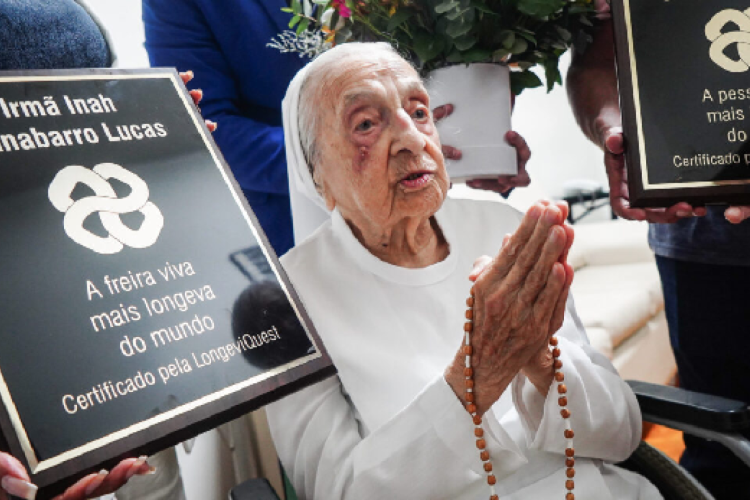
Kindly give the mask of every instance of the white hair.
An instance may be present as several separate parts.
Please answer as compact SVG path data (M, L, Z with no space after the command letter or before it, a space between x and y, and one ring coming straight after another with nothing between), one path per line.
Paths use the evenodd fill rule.
M332 66L354 57L366 60L375 60L378 53L391 57L395 56L402 58L390 44L385 42L352 42L339 45L321 54L308 64L306 77L301 85L298 113L298 124L300 136L300 143L310 172L314 179L314 169L319 160L318 131L321 113L320 112L322 103L319 96Z

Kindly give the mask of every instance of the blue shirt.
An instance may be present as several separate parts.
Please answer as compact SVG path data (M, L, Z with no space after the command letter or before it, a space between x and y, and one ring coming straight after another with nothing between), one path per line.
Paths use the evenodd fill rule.
M292 226L282 125L281 102L291 79L307 60L294 53L284 53L266 46L273 37L287 29L290 16L280 10L287 5L285 0L143 0L143 13L147 48L152 66L176 67L180 71L192 70L196 75L189 88L203 88L204 98L200 105L204 117L217 122L219 126L213 136L276 252L281 255L293 245Z
M687 218L673 224L651 224L649 228L649 242L656 255L686 261L709 264L744 266L750 266L750 221L745 221L737 225L729 223L724 216L725 206L708 206L707 216Z

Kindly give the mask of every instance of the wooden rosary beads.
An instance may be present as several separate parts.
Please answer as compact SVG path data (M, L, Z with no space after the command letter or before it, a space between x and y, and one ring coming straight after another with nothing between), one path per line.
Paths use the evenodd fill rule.
M482 417L477 414L477 409L475 402L473 370L471 360L473 349L471 342L471 334L473 330L473 313L474 297L470 296L466 302L468 308L465 315L467 320L464 326L465 336L465 344L462 351L466 354L464 371L466 391L465 395L466 409L472 417L475 428L476 445L479 450L484 469L487 474L487 481L490 488L490 500L500 500L495 490L496 478L493 472L493 467L486 444L482 422ZM574 490L575 460L573 442L574 434L570 421L571 412L567 408L567 388L564 382L564 375L561 370L563 363L559 358L561 354L556 337L551 337L549 343L552 349L554 372L554 378L557 383L557 391L559 395L558 403L561 408L561 415L565 424L564 436L567 442L565 452L566 474L567 478L565 486L568 491L564 500L575 500Z

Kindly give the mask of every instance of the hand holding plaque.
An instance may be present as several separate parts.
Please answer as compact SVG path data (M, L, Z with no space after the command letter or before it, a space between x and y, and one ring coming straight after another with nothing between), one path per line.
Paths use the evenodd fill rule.
M615 0L612 4L620 97L626 141L625 147L628 171L628 197L633 207L662 207L686 201L694 206L709 203L721 203L737 205L726 212L727 220L737 223L750 214L750 208L743 206L750 202L750 131L746 124L750 111L746 71L750 70L750 53L747 49L750 38L750 16L744 3L738 0L663 2L639 0Z
M144 475L154 471L146 461L146 457L123 459L111 472L105 470L87 475L70 487L62 494L57 496L54 500L75 500L91 498L114 492L124 485L131 478L135 475ZM26 470L20 462L9 454L0 452L0 484L2 488L0 492L0 500L8 500L7 494L27 500L33 500L38 490L37 486L32 483Z
M615 214L629 220L643 220L653 223L673 223L683 218L705 215L706 211L704 207L693 207L685 202L679 202L667 208L635 208L630 205L627 174L625 166L624 148L625 140L620 126L614 126L605 131L602 140L605 152L604 161L609 181L610 197L611 206Z

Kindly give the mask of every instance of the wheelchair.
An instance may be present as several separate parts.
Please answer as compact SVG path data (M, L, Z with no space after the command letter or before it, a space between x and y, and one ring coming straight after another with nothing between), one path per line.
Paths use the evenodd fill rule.
M743 434L750 434L750 408L745 403L720 397L697 393L677 388L636 381L628 381L638 400L644 421L665 426L699 437L721 443L735 454L750 467L750 441ZM712 495L685 470L661 452L645 442L641 442L629 459L617 465L644 476L654 484L666 500L714 500ZM259 478L247 481L233 488L229 495L229 500L280 500L266 479Z

